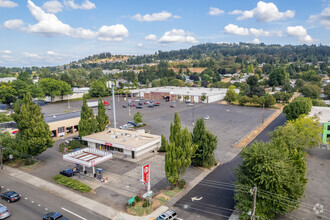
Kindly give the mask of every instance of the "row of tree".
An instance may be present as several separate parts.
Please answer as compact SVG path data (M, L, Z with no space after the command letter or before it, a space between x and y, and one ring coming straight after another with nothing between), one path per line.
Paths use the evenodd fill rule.
M170 183L183 187L185 182L182 178L185 173L187 168L192 164L196 166L200 166L209 168L217 164L214 155L214 151L217 147L217 137L207 130L203 119L198 119L192 133L190 133L187 127L181 130L181 124L180 117L176 111L174 118L174 124L171 123L170 131L169 144L164 136L162 136L162 144L161 151L166 151L165 160L165 172L168 179Z

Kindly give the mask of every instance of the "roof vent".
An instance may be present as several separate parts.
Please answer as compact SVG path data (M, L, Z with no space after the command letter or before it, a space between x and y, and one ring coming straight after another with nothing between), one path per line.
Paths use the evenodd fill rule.
M123 138L123 142L126 142L126 138Z
M111 135L110 137L114 139L118 138L117 137L116 135Z

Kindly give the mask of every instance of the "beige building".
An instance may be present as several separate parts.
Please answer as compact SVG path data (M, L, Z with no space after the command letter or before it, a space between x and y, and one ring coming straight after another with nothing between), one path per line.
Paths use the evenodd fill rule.
M92 148L97 149L108 151L110 151L114 154L115 158L117 155L122 158L133 159L137 161L147 155L152 154L157 152L161 145L161 136L157 135L154 135L138 131L130 131L118 129L110 128L104 131L85 136L81 139L88 142L88 146Z
M58 137L65 136L70 133L74 133L79 130L78 129L78 125L80 120L80 111L76 111L78 112L73 112L62 114L54 115L45 117L45 121L49 126L49 128L52 133L52 137Z

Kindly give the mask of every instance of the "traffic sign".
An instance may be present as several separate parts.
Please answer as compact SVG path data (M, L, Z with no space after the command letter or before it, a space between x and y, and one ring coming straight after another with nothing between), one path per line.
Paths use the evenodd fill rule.
M128 202L129 205L133 203L135 201L135 197L133 197L129 199Z

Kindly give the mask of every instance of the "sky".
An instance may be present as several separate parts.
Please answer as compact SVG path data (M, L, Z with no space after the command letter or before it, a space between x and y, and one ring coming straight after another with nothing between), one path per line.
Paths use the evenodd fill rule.
M274 0L270 1L236 0L169 0L163 1L155 0L51 0L0 0L0 66L12 67L43 66L52 66L65 64L95 54L106 52L131 55L153 54L159 50L164 51L183 49L203 43L234 43L243 42L287 45L312 44L330 45L330 0Z

